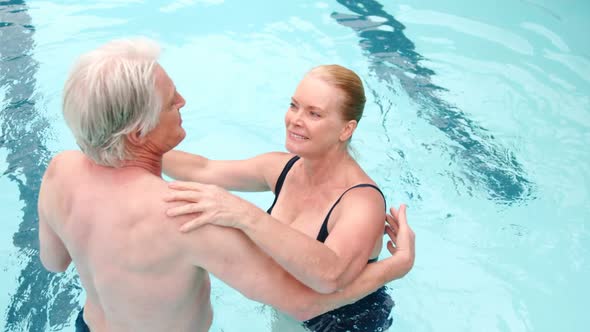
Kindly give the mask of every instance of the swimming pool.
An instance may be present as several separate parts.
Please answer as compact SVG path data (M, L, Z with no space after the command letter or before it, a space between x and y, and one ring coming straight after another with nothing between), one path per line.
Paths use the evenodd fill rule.
M590 297L589 277L590 231L585 223L589 218L590 128L590 45L588 41L590 3L571 0L558 3L543 0L501 1L473 4L469 1L440 2L432 0L400 1L240 1L234 0L124 1L102 0L86 6L73 1L9 1L0 1L0 196L2 200L0 234L0 307L3 311L0 327L5 331L69 331L83 294L72 270L60 276L44 272L37 258L36 197L41 176L50 157L58 151L77 148L60 115L60 93L70 65L79 54L113 38L143 34L159 41L164 49L161 61L187 101L182 120L188 134L180 148L215 158L240 158L271 150L283 150L283 115L294 87L306 70L320 63L339 63L349 67L364 77L369 102L353 142L359 161L382 188L391 204L407 203L410 223L417 234L417 261L411 274L389 285L395 302L393 331L585 331L590 321L585 311ZM249 301L214 278L212 294L215 316L212 331L270 331L272 311L268 307ZM273 199L267 193L243 195L265 209Z

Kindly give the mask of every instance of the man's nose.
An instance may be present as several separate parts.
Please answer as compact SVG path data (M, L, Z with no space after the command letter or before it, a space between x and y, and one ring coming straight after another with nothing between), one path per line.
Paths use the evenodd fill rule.
M186 102L186 101L182 95L180 94L179 93L180 100L181 98L179 109L185 106Z

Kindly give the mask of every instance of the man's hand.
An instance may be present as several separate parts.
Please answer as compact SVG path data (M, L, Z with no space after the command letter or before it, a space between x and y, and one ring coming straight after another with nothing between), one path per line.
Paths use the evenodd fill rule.
M406 264L407 273L413 266L415 258L415 235L413 231L408 225L406 215L406 205L403 203L397 211L394 207L390 207L390 213L386 217L387 225L385 226L385 230L390 239L387 243L387 248L393 256L402 256L403 260ZM394 278L400 278L397 274Z

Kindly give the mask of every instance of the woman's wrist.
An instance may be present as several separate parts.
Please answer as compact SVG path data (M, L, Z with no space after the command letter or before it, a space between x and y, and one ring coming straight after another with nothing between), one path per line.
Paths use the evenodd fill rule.
M244 204L243 213L236 218L236 222L237 228L241 230L246 233L253 231L258 227L263 217L269 216L258 208L252 204L242 199L242 204Z

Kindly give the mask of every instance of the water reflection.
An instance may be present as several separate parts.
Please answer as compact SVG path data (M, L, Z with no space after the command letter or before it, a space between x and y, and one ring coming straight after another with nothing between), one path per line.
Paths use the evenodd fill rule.
M12 294L9 305L6 309L6 331L22 330L35 331L42 331L61 326L69 320L70 315L77 307L77 296L81 292L76 282L70 280L71 276L49 273L42 266L38 257L38 230L37 199L40 182L50 156L45 144L45 138L49 131L49 123L36 105L35 88L35 77L39 64L33 59L34 43L33 37L35 30L24 1L0 1L0 87L6 94L0 114L1 133L0 140L0 147L7 151L7 169L3 175L18 185L20 199L23 203L23 217L17 232L13 235L13 244L17 248L24 267L19 273L17 290L11 290Z
M373 0L336 0L355 14L346 14L335 12L331 15L338 23L354 30L361 39L359 44L370 61L370 68L378 80L386 83L391 88L399 83L407 94L419 107L418 116L445 134L454 144L447 149L452 152L451 160L456 160L465 165L466 171L463 176L471 183L484 188L490 198L504 204L511 204L531 198L533 185L528 179L525 171L513 152L495 142L493 134L468 117L465 113L438 97L437 92L447 90L433 83L431 77L435 75L434 71L421 65L422 56L415 51L415 44L403 34L405 26L384 10L381 4ZM382 107L382 113L390 111ZM452 177L457 181L462 177ZM383 124L386 131L388 126Z

